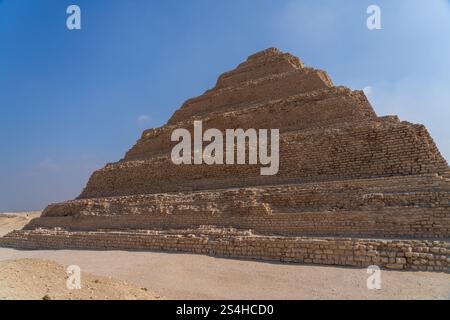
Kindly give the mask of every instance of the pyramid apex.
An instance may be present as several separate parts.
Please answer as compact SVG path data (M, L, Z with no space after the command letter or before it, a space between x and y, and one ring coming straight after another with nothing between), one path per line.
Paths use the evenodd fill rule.
M271 47L266 49L265 49L249 56L248 59L249 60L255 59L259 58L263 56L267 56L282 55L283 53L282 51L275 47Z

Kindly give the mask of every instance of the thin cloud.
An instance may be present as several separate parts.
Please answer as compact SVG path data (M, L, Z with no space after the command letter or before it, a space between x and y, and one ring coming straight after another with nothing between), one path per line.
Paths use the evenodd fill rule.
M137 118L138 122L146 122L150 120L150 117L147 115L141 115Z
M39 163L39 167L47 171L58 171L61 169L61 165L55 162L51 159L48 158L43 160Z

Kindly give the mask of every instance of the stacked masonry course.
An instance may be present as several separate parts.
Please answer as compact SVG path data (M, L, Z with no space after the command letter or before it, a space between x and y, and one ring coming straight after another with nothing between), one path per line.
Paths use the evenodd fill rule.
M215 87L198 97L186 101L164 127L147 130L121 161L107 165L94 173L80 196L75 200L49 205L40 217L31 221L24 230L12 232L0 240L2 246L37 249L50 248L165 250L278 261L363 266L375 264L388 268L444 271L449 273L450 231L450 169L424 126L401 121L395 116L378 117L362 91L353 91L345 87L336 87L324 71L306 67L297 57L272 48L251 56L235 69L220 76ZM174 165L169 156L175 143L170 141L172 130L184 128L192 132L194 120L202 120L203 129L216 128L222 131L235 128L280 129L280 170L276 176L260 176L260 165Z

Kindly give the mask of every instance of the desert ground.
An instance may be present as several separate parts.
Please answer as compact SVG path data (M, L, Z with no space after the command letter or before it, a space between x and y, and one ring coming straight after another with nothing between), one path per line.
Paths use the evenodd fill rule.
M13 230L21 229L24 226L32 219L40 216L41 212L39 211L30 211L32 212L10 213L0 213L0 237L4 235Z
M158 299L160 297L149 292L147 288L139 288L134 285L108 277L101 277L82 272L80 277L82 284L80 290L69 290L66 285L67 274L65 267L52 261L32 259L21 259L17 260L12 260L0 261L0 299L65 300L103 300L107 299L146 300Z
M444 273L391 271L381 270L382 289L378 290L368 290L366 284L368 275L366 269L325 266L273 263L212 257L200 255L158 252L68 250L48 250L30 251L0 248L0 299L173 299L356 299L450 299L450 275ZM38 212L0 215L0 235L22 227L32 218L38 216ZM82 272L82 290L67 290L65 286L66 280L65 266L78 265Z

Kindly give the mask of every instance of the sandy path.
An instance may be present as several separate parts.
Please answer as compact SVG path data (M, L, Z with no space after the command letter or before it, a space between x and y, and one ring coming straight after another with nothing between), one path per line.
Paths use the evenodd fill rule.
M382 290L368 290L366 286L366 269L319 266L277 264L264 262L224 259L200 255L162 253L162 252L88 251L63 250L59 251L22 251L0 248L0 260L30 258L48 259L66 265L79 265L83 271L102 276L109 276L133 283L139 287L148 287L156 294L171 299L450 299L450 275L442 273L386 271L382 271Z

